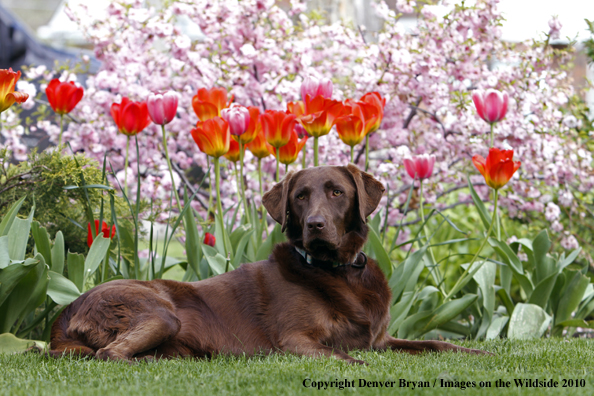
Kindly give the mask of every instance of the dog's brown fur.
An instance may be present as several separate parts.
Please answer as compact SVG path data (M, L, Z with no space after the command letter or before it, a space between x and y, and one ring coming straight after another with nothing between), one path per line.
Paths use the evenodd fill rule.
M191 283L162 280L147 281L117 280L98 286L84 294L66 308L52 327L51 342L53 356L60 356L66 351L103 359L130 359L148 357L207 357L218 354L251 354L284 351L313 357L331 356L353 363L364 363L349 356L345 351L356 349L400 350L411 353L448 350L481 353L444 342L399 340L387 335L391 295L385 276L371 258L364 266L364 256L359 253L368 236L365 220L378 206L384 187L370 175L350 165L346 167L320 167L290 173L263 197L263 202L271 215L286 231L289 242L277 245L268 260L241 265L237 270L202 281ZM304 248L314 259L310 265L293 247ZM332 262L356 264L333 267Z

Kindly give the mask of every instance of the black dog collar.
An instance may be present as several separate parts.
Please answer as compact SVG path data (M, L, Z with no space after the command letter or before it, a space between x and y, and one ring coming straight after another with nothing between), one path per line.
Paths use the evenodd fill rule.
M355 260L350 263L331 262L319 261L314 258L303 249L295 247L295 249L305 260L309 265L316 266L315 263L317 261L321 263L326 263L333 268L344 266L351 266L357 268L362 268L366 266L367 262L367 255L362 251L357 254ZM360 255L362 259L362 264L357 262Z

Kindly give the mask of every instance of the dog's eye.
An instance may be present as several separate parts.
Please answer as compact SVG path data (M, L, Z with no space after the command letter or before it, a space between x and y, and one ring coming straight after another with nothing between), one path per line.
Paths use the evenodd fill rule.
M302 200L305 198L305 195L301 193L302 194L297 195L297 199Z
M334 190L333 193L333 195L338 197L339 196L343 194L343 192L339 190Z

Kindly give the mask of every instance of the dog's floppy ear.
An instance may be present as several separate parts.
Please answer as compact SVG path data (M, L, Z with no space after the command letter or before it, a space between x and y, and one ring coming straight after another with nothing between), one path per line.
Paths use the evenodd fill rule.
M287 226L288 220L287 212L289 208L289 199L288 195L292 177L296 172L291 171L285 175L285 177L270 190L263 195L262 202L265 207L272 218L282 226L282 232L284 232Z
M374 178L371 174L361 171L354 165L348 164L346 168L353 178L357 189L357 198L360 216L363 223L366 223L367 218L377 207L385 190L383 184Z

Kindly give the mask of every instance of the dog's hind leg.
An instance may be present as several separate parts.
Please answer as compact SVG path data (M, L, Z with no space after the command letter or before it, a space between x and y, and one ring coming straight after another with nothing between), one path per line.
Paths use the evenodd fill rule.
M149 312L143 313L136 317L131 321L130 326L127 330L117 335L114 341L97 351L96 356L98 359L109 360L131 360L135 355L154 348L174 337L179 331L181 327L181 323L174 313L164 308L159 307Z

